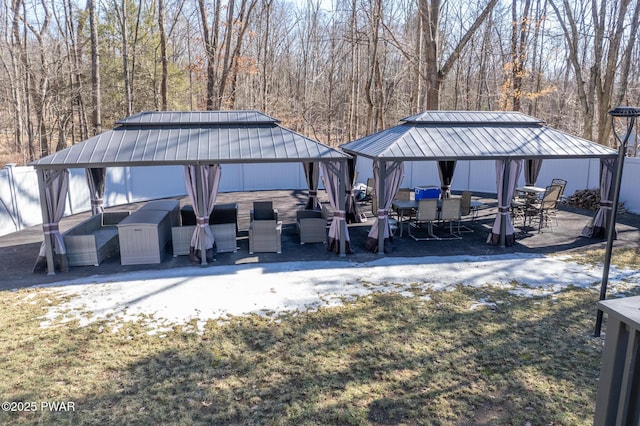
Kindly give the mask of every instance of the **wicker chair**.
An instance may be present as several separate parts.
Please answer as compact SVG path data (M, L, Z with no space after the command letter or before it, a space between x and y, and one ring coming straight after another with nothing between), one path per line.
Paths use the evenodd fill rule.
M252 254L258 252L271 252L282 253L281 244L282 223L274 220L254 220L249 227L249 253Z
M323 216L321 211L313 210L298 210L296 213L296 222L297 228L300 238L300 244L311 243L326 243L327 233L327 220Z
M249 253L252 254L256 252L269 252L282 253L281 245L282 223L277 220L278 213L276 209L270 208L272 202L254 202L254 209L250 212L251 219L249 227Z
M253 203L253 208L250 212L250 221L257 220L278 220L278 209L274 209L271 201L257 201Z

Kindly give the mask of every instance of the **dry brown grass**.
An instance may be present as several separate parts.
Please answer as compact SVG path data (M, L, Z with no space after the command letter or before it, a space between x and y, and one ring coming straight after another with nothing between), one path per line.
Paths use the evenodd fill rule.
M230 318L224 326L210 321L202 335L177 328L163 336L149 335L142 322L125 324L117 333L99 322L83 328L74 323L59 323L48 329L39 328L42 317L51 305L60 303L46 289L5 292L0 300L0 369L3 373L0 394L9 401L74 401L76 412L0 412L0 424L167 424L411 424L572 425L591 424L603 341L592 337L597 289L569 289L553 296L530 298L516 297L506 290L489 287L482 289L459 288L453 291L424 293L416 290L412 298L393 294L378 294L314 312L285 315L277 320L254 315Z
M631 268L636 269L640 268L640 248L615 248L615 245L612 251L611 261L612 265L615 265L620 268ZM572 255L571 258L575 262L583 264L601 264L604 262L605 250L603 249L585 251Z

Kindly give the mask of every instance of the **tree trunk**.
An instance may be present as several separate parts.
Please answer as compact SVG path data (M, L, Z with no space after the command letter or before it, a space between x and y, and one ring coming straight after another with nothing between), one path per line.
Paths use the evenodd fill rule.
M78 41L81 37L84 29L83 20L77 19L77 27L74 28L75 17L73 15L74 6L72 5L71 0L67 0L63 2L65 13L65 17L67 32L67 38L70 43L71 73L70 77L71 81L71 107L73 111L73 117L71 119L71 131L72 145L77 142L76 138L81 141L88 138L88 128L86 112L83 99L83 74L81 70L82 46Z
M529 17L530 0L525 0L522 17L517 18L517 0L513 0L512 3L512 85L512 110L517 111L521 111L522 86L524 71L524 66L526 59L527 40L529 29L530 15Z
M204 41L207 64L207 77L206 110L213 110L216 105L215 99L216 95L215 87L216 81L216 57L218 46L218 40L217 31L219 27L220 9L220 2L215 0L214 18L213 25L209 26L205 2L204 0L198 0L200 14Z
M125 108L126 116L130 116L132 113L132 96L131 73L129 63L129 48L128 25L128 20L127 16L128 12L127 0L120 0L120 5L118 5L118 1L114 0L113 5L116 12L121 33L122 63L124 80L125 96Z
M226 65L222 73L218 99L222 102L224 94L228 78L231 83L231 88L229 96L229 104L232 109L235 105L235 93L239 68L240 55L245 34L249 26L249 22L253 11L258 0L251 0L247 8L247 0L242 0L240 10L237 18L232 21L238 25L236 40L232 51L230 55L230 60ZM231 38L231 32L226 35Z
M98 27L96 7L94 0L87 0L87 8L89 13L91 50L92 91L92 132L94 135L100 133L102 129L101 118L101 94L100 71L100 57L99 50L97 25Z
M12 98L11 104L15 119L14 134L15 151L23 154L24 147L23 134L24 125L23 116L23 109L25 101L25 90L23 85L26 79L21 76L21 71L20 67L24 62L22 58L23 53L21 36L20 31L20 14L21 0L18 0L12 3L12 8L10 11L12 15L11 25L10 46L9 52L10 58L10 65L5 65L10 82Z
M167 39L165 27L165 11L164 0L158 0L158 23L160 39L161 65L162 70L161 75L160 93L161 97L161 109L166 111L168 108L167 92L168 78L168 69L167 46Z
M440 54L438 42L439 36L439 17L441 4L441 0L419 0L419 16L423 21L422 25L424 42L424 60L426 67L426 104L425 106L427 110L438 110L440 103L440 89L442 83L461 54L466 45L493 10L499 0L490 0L471 26L464 34L453 49L449 57L444 60L443 65L439 67L439 56Z
M578 94L583 111L583 137L590 140L594 137L593 132L594 114L597 125L597 142L606 146L609 139L610 129L610 119L607 113L611 106L614 94L614 85L618 71L618 63L625 63L627 50L620 52L622 38L627 30L625 26L630 0L622 0L616 4L610 4L605 2L591 1L591 18L594 31L592 52L586 52L593 61L590 68L588 87L584 87L582 61L578 48L584 37L578 29L578 23L573 13L569 0L563 0L563 14L554 0L549 1L557 16L564 33L569 49L569 55L577 81ZM635 6L631 24L637 26L637 2L634 2ZM611 5L616 6L612 12ZM636 40L629 39L632 44Z
M268 59L269 55L269 45L271 34L271 16L273 0L267 0L263 2L265 29L263 33L262 46L262 64L261 87L260 93L261 107L262 111L268 112L268 104L267 106L268 80L267 75L269 71L273 72L273 68L268 68L273 63Z
M382 86L379 52L379 48L381 11L381 0L375 0L370 23L370 36L369 71L365 86L366 99L368 107L367 132L372 133L382 128L381 115L382 106L384 105Z

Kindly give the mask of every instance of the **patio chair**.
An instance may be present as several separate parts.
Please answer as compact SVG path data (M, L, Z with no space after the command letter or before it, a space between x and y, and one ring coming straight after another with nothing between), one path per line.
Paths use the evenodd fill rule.
M275 220L253 220L249 226L249 253L252 254L256 252L270 252L281 253L281 243L282 223Z
M371 201L374 196L375 192L375 179L373 178L368 178L367 180L365 193L363 198L364 199L360 200L364 202Z
M475 221L475 216L477 213L477 209L472 209L471 204L472 192L468 191L463 191L460 197L460 220L458 223L458 232L475 232L472 228L460 223L463 220L461 219L470 216L472 221Z
M522 226L522 227L526 226L526 201L518 197L514 197L511 203L511 207L510 212L512 222L514 226Z
M397 193L394 199L401 200L411 200L412 189L410 188L400 188Z
M298 210L296 213L296 224L300 239L300 244L311 243L326 243L327 233L327 220L323 216L322 211L312 210Z
M559 200L563 200L565 187L566 187L567 181L563 179L557 178L553 178L551 182L551 185L560 185L561 187L560 195L559 196Z
M273 206L272 201L253 201L253 208L250 212L250 221L257 220L278 220L278 209L274 209Z
M377 210L378 210L377 203L377 199L375 195L376 194L374 194L371 199L371 212L374 218L376 218L378 213Z
M250 212L249 237L249 250L250 254L257 252L272 252L281 253L281 244L282 222L278 221L278 210L273 208L271 201L257 201L253 203L253 208Z
M537 203L528 204L526 208L526 215L530 217L533 220L538 220L538 233L542 232L542 226L552 226L551 220L555 219L557 225L557 219L555 213L562 189L562 185L550 185L546 187L545 192L541 200Z
M442 200L441 210L440 215L440 220L449 223L449 235L451 236L446 239L461 239L460 231L461 209L461 198L457 197L453 198L449 197ZM456 222L458 227L457 233L454 232L453 227L454 222Z
M433 231L433 222L438 220L438 199L423 199L418 201L418 208L415 217L409 224L409 234L415 241L428 240L437 240L441 239L435 235ZM427 237L419 237L414 231L424 227L425 225L427 229Z
M398 200L411 200L412 189L410 188L400 188L397 193L393 201ZM397 211L399 210L393 209L393 212L398 220L400 220L400 214L403 213L409 213L409 210ZM410 218L407 216L403 216L408 218Z

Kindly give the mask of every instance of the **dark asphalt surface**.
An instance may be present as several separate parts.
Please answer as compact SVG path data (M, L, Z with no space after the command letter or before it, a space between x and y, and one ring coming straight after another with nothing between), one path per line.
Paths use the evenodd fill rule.
M369 229L373 221L370 205L361 205L362 210L369 216L369 222L349 225L352 246L356 253L340 257L328 251L323 244L310 244L300 245L295 228L295 211L302 208L306 199L306 191L267 191L219 194L218 203L238 202L239 206L238 215L239 226L238 249L237 253L218 253L215 262L205 267L214 268L219 265L292 261L319 260L353 262L365 262L377 259L381 256L367 251L364 246ZM496 214L496 201L487 193L476 199L486 202L486 208L480 211L478 218L471 226L474 232L464 234L463 240L435 241L415 241L406 235L406 227L403 238L395 237L393 241L393 251L384 255L390 257L405 257L463 255L488 256L512 253L535 253L543 255L557 253L564 253L603 248L606 244L605 240L580 237L581 231L595 212L563 206L559 208L557 225L540 233L535 230L528 232L518 232L516 244L510 247L499 247L488 245L486 241ZM191 262L188 256L173 257L169 248L161 264L122 266L118 256L111 257L98 266L71 267L69 272L50 275L31 272L43 238L41 226L35 226L21 231L0 237L0 291L67 281L96 275L105 276L129 271L152 270L182 267L203 267ZM272 200L283 222L282 254L264 253L249 254L247 232L250 211L253 200ZM618 237L613 247L640 247L640 216L626 213L618 215ZM84 213L64 218L60 227L62 232L90 215ZM114 207L109 210L137 209L140 203L124 206ZM189 204L188 200L183 196L180 203Z

